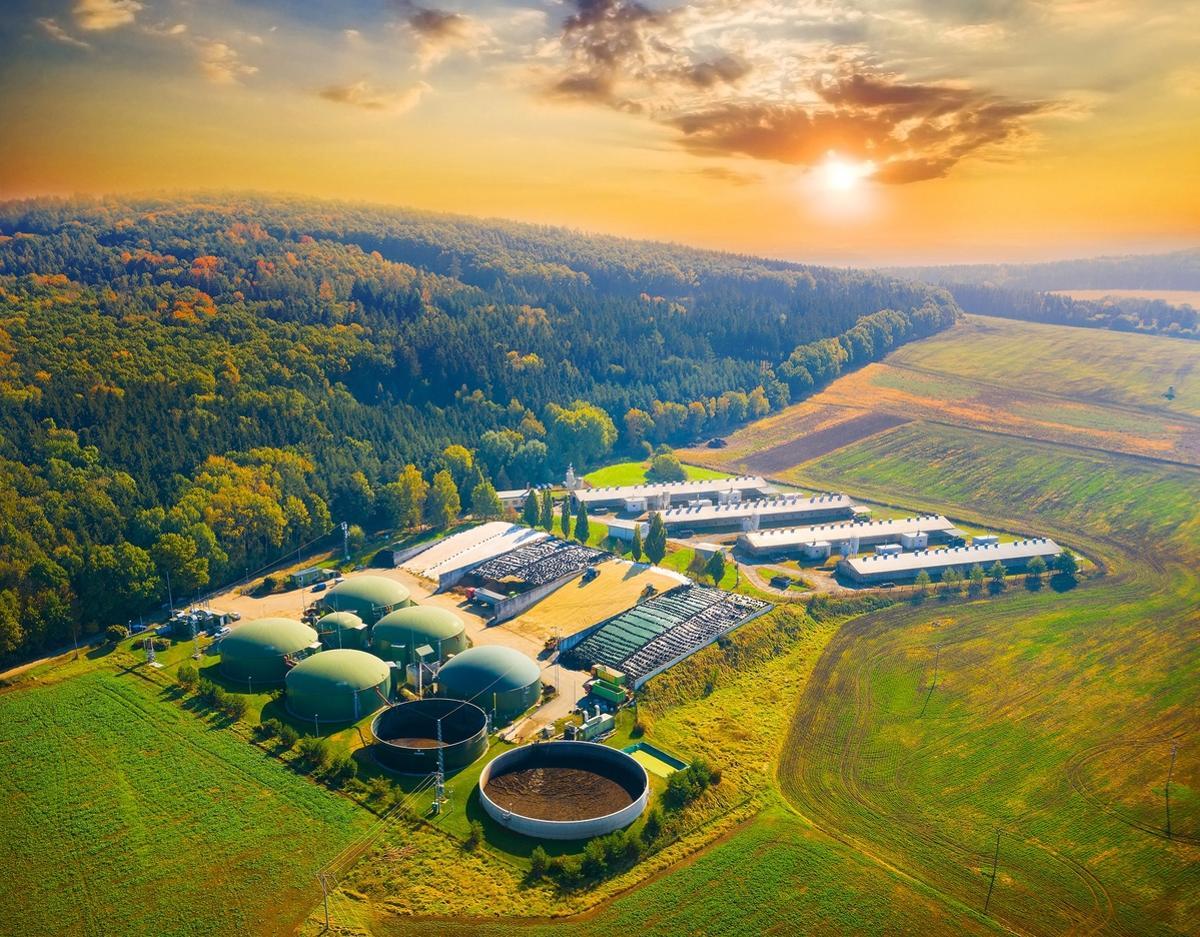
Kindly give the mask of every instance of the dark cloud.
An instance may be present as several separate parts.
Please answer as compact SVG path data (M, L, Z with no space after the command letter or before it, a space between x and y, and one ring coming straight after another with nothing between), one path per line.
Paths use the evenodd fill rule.
M749 64L734 56L724 55L713 60L692 65L683 73L687 81L699 88L711 88L720 84L735 84L752 71Z
M626 64L642 56L647 48L648 28L663 24L669 19L670 14L657 12L640 3L627 0L574 0L576 12L568 17L563 24L563 38L580 56L595 65L610 68Z
M466 38L469 33L470 20L464 14L421 6L407 1L400 4L408 25L418 36L431 41L456 41Z

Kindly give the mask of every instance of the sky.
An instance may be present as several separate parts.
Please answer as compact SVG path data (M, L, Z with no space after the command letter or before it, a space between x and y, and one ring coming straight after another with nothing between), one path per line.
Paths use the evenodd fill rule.
M0 198L201 189L276 191L522 220L822 263L859 264L1038 260L1195 247L1200 233L1200 0L430 0L6 0L0 13Z

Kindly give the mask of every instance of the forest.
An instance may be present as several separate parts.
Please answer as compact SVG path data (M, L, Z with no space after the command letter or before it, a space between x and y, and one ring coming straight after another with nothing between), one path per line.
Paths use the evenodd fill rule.
M413 499L438 499L432 522L449 522L482 481L501 489L559 478L568 462L586 469L618 450L633 452L718 434L818 389L842 372L952 324L960 310L945 290L872 272L829 269L546 228L373 207L253 196L208 196L16 201L0 204L0 660L54 648L159 607L171 582L176 600L215 587L324 535L339 521L396 529L432 520Z
M1028 264L987 264L897 268L886 271L897 276L915 279L944 287L966 312L1045 323L1100 328L1195 339L1200 338L1200 311L1189 305L1174 305L1160 299L1128 296L1093 299L1078 299L1052 292L1058 290L1200 290L1200 251L1192 250L1161 254L1118 256Z

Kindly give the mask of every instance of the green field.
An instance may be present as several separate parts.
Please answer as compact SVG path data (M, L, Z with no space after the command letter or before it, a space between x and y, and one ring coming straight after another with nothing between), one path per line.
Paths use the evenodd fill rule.
M610 487L642 484L647 482L646 474L650 463L642 461L629 461L609 465L587 474L584 478L593 487ZM730 477L728 472L692 465L683 465L688 480L708 480Z
M1172 412L1200 416L1200 355L1194 341L1063 326L1055 326L970 315L963 325L920 342L911 343L885 359L889 365L924 369L946 375L1070 397L1137 407L1163 408ZM1162 396L1172 384L1176 392L1175 401L1167 402Z
M234 734L199 719L163 696L163 689L132 674L102 669L50 684L0 694L0 751L4 751L4 770L0 775L0 822L4 828L5 860L0 889L6 935L84 934L179 935L276 934L292 930L314 901L315 869L364 832L370 814L295 774Z

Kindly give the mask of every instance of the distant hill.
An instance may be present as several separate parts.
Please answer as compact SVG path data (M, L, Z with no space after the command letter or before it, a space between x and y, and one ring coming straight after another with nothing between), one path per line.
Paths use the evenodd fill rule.
M448 468L463 507L486 480L503 487L556 478L569 461L584 469L612 451L703 437L764 414L903 343L945 328L960 312L946 291L873 272L836 270L539 227L365 206L237 195L13 201L0 210L0 658L64 642L78 624L86 631L127 620L164 599L169 574L178 599L245 572L325 533L334 521L401 528L437 511L412 499L413 486Z
M1085 290L1200 291L1200 249L1153 255L1130 255L1026 264L953 265L889 268L886 273L944 287L969 312L1035 321L1200 338L1200 322L1194 304L1171 302L1159 297L1118 296L1082 299L1056 295L1052 291Z

